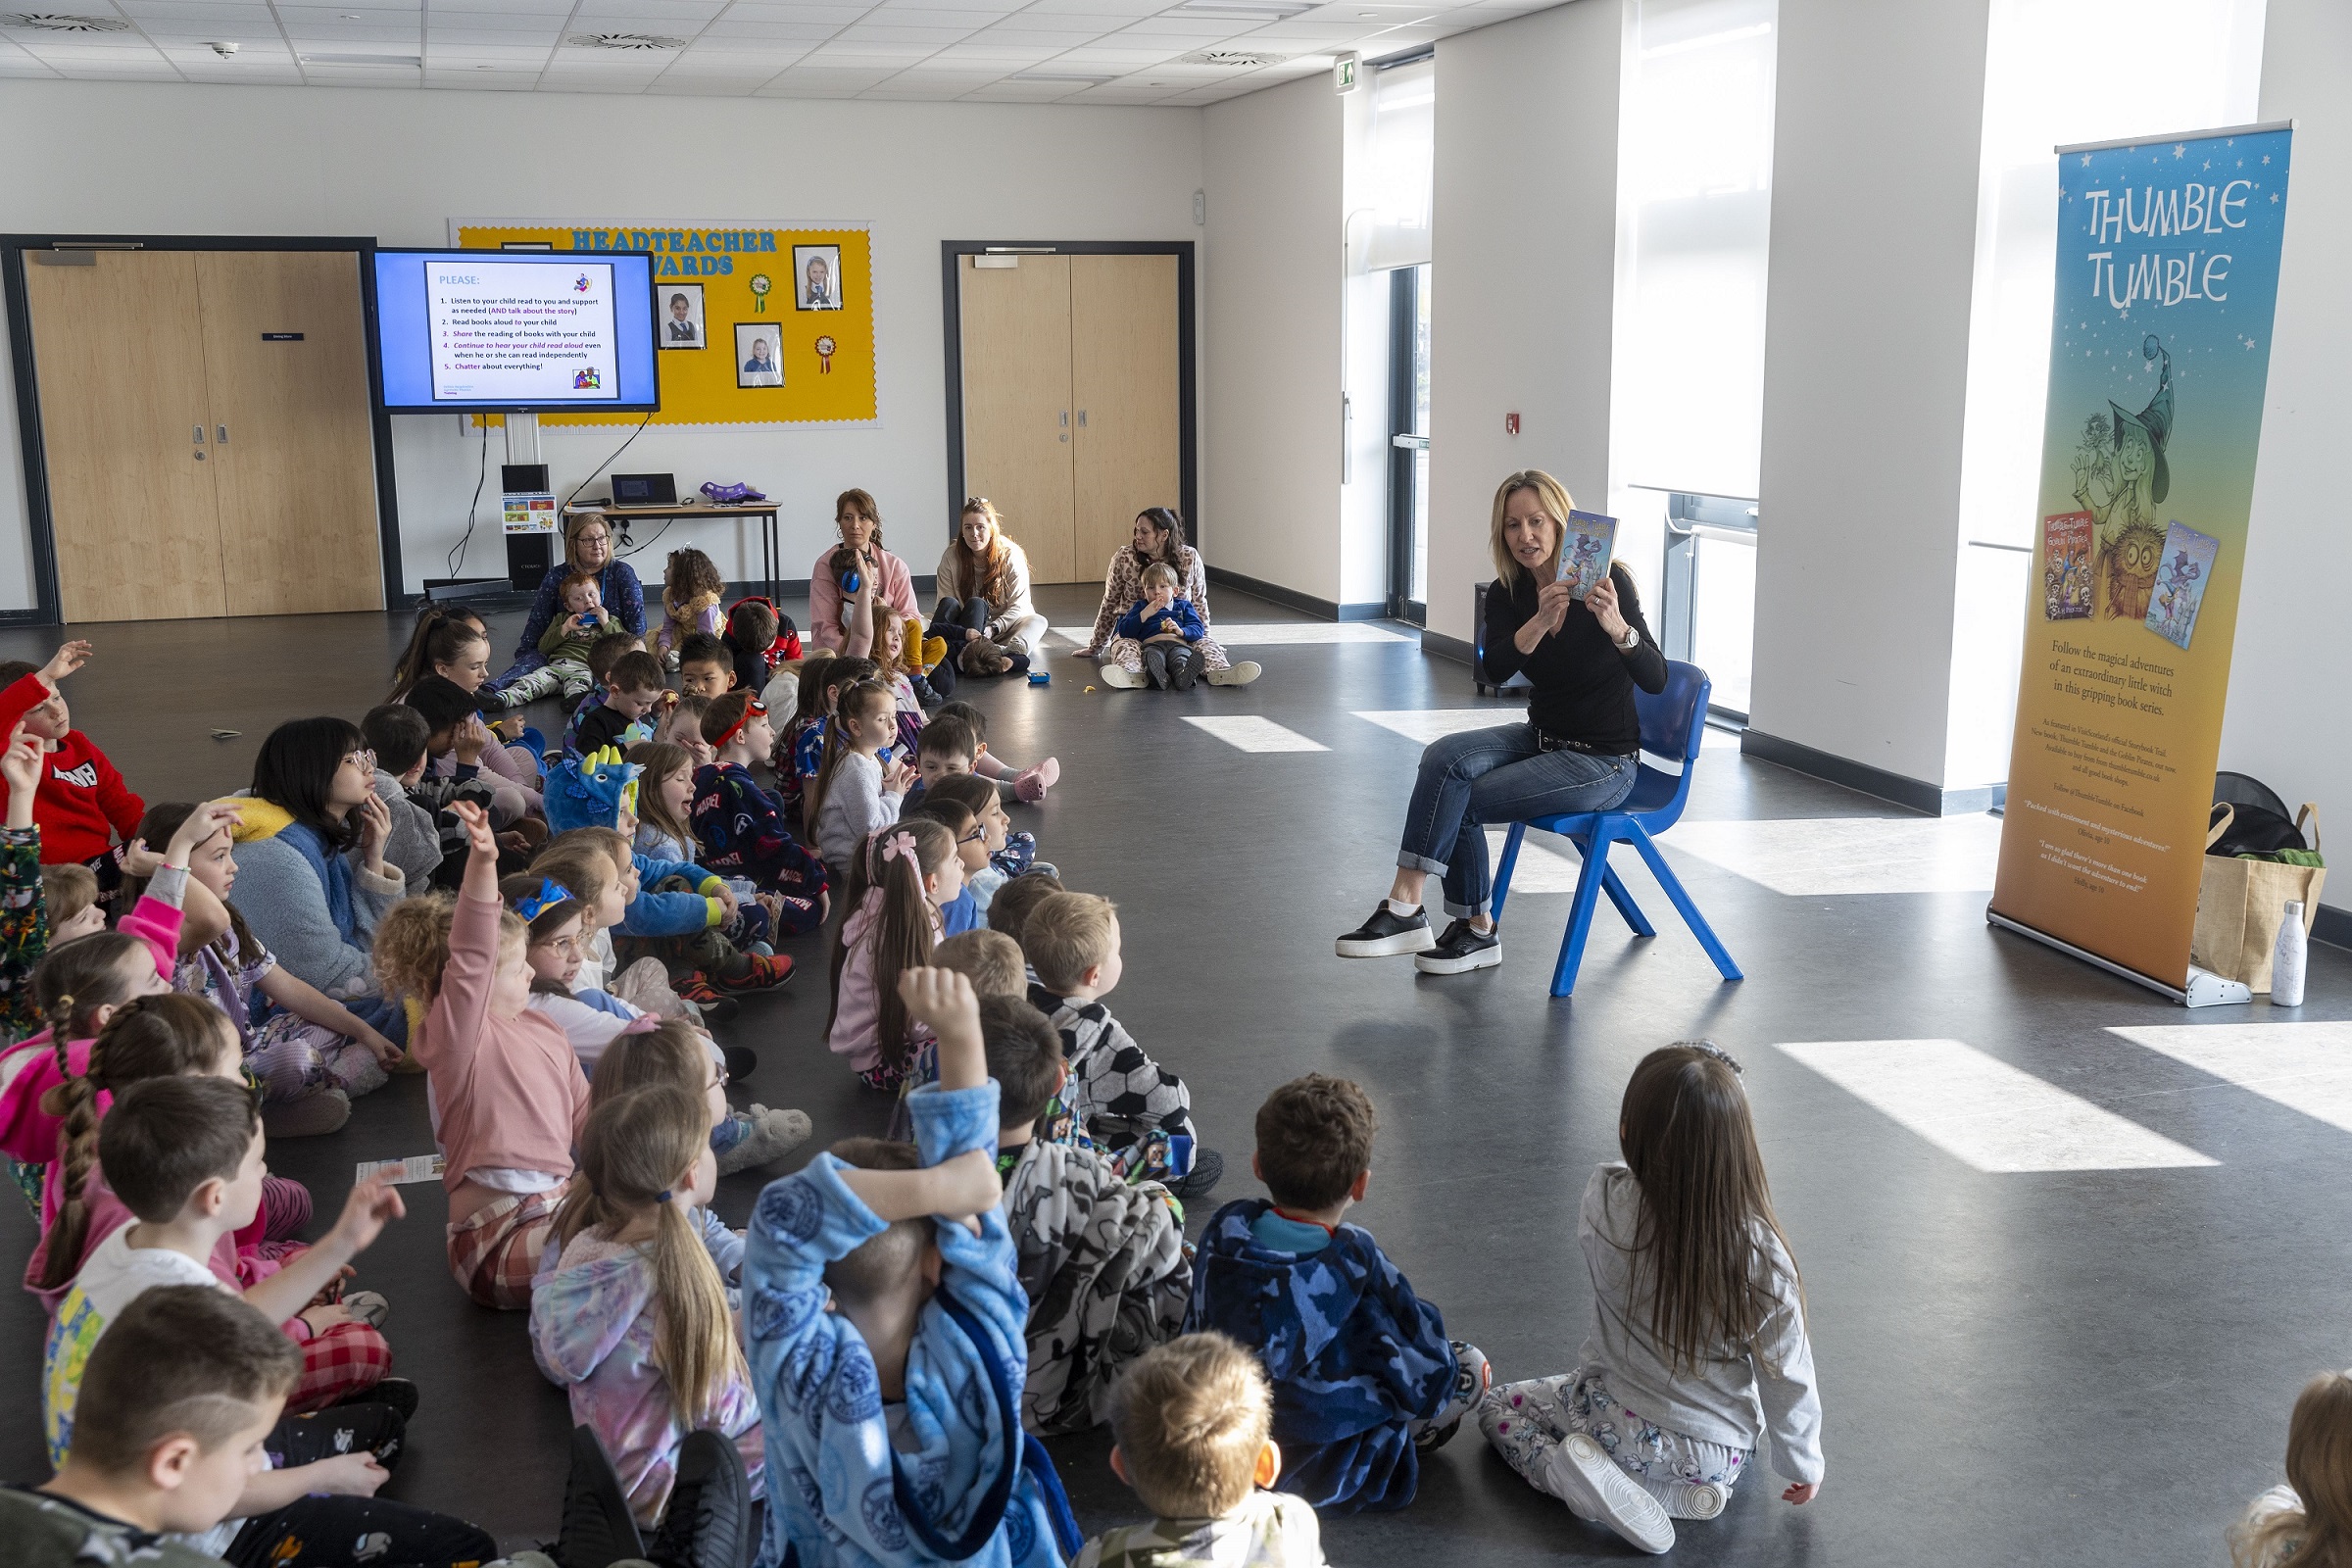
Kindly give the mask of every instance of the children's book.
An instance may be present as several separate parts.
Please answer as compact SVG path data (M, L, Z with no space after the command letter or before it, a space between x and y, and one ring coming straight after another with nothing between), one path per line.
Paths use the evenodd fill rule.
M1604 579L1609 569L1617 518L1572 510L1562 538L1556 579L1570 585L1572 598L1582 601L1592 586Z
M2210 585L2218 553L2218 540L2174 520L2168 529L2145 620L2146 627L2183 650L2188 649L2203 596Z
M2088 617L2092 612L2094 596L2094 517L2086 511L2045 515L2042 565L2045 620Z

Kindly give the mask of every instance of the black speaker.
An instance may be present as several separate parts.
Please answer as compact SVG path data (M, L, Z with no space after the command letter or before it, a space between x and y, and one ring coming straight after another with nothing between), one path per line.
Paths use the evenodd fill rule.
M502 490L507 493L546 491L550 489L548 465L542 464L504 464L502 467Z
M553 535L546 533L506 534L505 539L509 581L513 591L535 593L554 561ZM546 464L506 464L502 466L502 490L507 494L550 492L549 467Z

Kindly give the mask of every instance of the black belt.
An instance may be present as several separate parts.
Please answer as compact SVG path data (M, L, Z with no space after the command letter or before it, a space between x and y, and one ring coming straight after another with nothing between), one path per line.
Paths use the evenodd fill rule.
M1567 750L1592 755L1617 755L1603 752L1589 743L1552 735L1539 728L1537 732L1540 753Z

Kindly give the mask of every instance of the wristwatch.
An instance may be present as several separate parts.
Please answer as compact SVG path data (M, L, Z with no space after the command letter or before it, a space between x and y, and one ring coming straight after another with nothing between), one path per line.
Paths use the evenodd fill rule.
M1631 652L1640 646L1640 631L1629 623L1628 624L1623 638L1614 640L1617 647L1624 652Z

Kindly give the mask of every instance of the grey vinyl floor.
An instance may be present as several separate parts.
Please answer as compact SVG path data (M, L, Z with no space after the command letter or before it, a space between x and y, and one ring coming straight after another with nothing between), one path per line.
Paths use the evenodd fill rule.
M1635 942L1604 905L1572 1001L1545 996L1575 858L1563 845L1531 855L1508 915L1502 966L1452 980L1418 977L1406 961L1341 962L1330 946L1384 891L1420 742L1412 734L1513 713L1415 645L1219 594L1219 626L1269 625L1258 685L1175 695L1088 690L1091 668L1061 659L1052 685L979 684L995 752L1018 762L1057 754L1063 784L1021 817L1072 884L1120 901L1127 972L1110 1004L1146 1046L1191 1080L1203 1140L1230 1156L1222 1200L1249 1195L1250 1124L1268 1089L1309 1069L1357 1078L1384 1114L1369 1199L1353 1215L1506 1379L1573 1368L1592 1309L1574 1210L1592 1165L1614 1156L1616 1108L1629 1068L1654 1045L1703 1034L1742 1058L1781 1214L1803 1271L1826 1411L1827 1482L1817 1502L1790 1509L1760 1472L1717 1522L1684 1527L1678 1558L1719 1564L2069 1563L2120 1567L2225 1562L2222 1531L2247 1496L2279 1479L2288 1405L2313 1372L2352 1362L2345 1285L2352 1268L2352 955L2318 948L2305 1006L2184 1009L1984 923L1993 821L1933 821L1711 746L1668 856L1748 975L1724 985L1638 864L1620 868L1660 934ZM150 801L201 798L245 784L258 741L280 718L372 705L404 627L373 615L87 626L100 655L70 686L76 718ZM413 1215L362 1259L363 1283L390 1295L397 1368L423 1388L411 1449L387 1494L474 1518L514 1547L554 1535L566 1401L533 1370L522 1317L472 1307L445 1273L438 1197L417 1187ZM1622 1559L1632 1550L1530 1491L1468 1432L1427 1463L1417 1503L1397 1515L1325 1521L1336 1564L1551 1564ZM824 956L815 938L795 945L801 977L719 1030L761 1055L740 1097L808 1109L821 1141L883 1129L885 1099L857 1086L822 1047ZM361 1160L429 1152L422 1081L397 1078L333 1137L273 1146L271 1167L312 1184L324 1225ZM41 1312L22 1293L0 1290L0 1476L38 1478ZM1139 1516L1096 1435L1051 1445L1088 1530ZM0 1257L22 1258L33 1230L18 1203L0 1204ZM722 1183L719 1210L739 1224L760 1189L755 1173ZM1092 592L1057 588L1043 596L1057 625L1084 620ZM56 633L9 630L0 656L43 658ZM495 616L503 653L520 614Z

